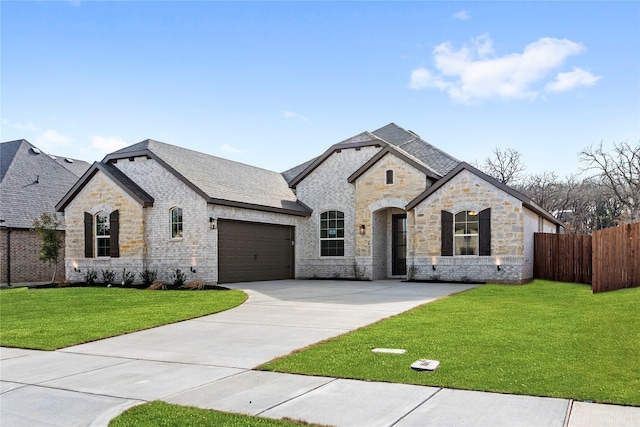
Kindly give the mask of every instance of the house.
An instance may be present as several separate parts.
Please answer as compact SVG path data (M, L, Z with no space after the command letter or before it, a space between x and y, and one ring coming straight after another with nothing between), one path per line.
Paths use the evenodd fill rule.
M86 270L157 270L159 280L168 281L176 269L187 273L187 279L216 283L293 278L342 278L375 279L400 277L429 280L471 280L521 283L533 277L533 232L559 232L560 222L521 194L422 140L419 136L392 123L372 132L364 132L329 147L323 154L281 174L151 140L147 140L107 155L102 162L94 163L57 205L66 218L66 273L69 280L80 280Z
M47 155L24 139L0 143L0 284L7 284L29 282L41 282L50 281L52 276L52 267L38 260L42 241L31 229L34 219L44 212L55 214L55 205L75 183L89 167L88 163L78 160ZM60 256L58 271L64 271L64 256ZM60 232L64 231L64 217L59 213L58 218L61 223Z

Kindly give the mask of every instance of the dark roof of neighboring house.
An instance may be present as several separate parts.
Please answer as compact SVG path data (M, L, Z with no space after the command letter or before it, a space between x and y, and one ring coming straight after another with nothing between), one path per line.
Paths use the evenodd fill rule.
M146 156L155 160L205 199L208 203L304 216L310 215L310 209L299 202L281 174L218 157L149 139L122 149L107 155L100 164L111 164L130 157ZM83 177L84 181L90 177Z
M428 188L405 207L407 211L412 209L442 187L462 171L466 170L508 194L514 197L522 202L524 206L558 226L563 226L562 222L556 218L547 211L538 205L529 198L512 188L504 184L474 167L462 161L452 170L448 174Z
M58 201L74 184L89 166L86 162L79 160L74 160L75 167L71 170L52 157L46 154L25 140L18 140L0 143L0 221L0 226L10 228L31 228L34 219L44 212L55 213L55 206ZM65 218L58 214L62 230ZM82 172L78 175L73 171Z
M375 145L383 147L389 145L393 146L400 150L393 151L396 155L401 154L412 159L416 163L422 165L418 168L430 172L426 175L437 178L445 175L457 165L460 161L423 140L417 135L400 127L394 123L391 123L373 132L366 131L332 146L320 156L286 171L282 173L290 186L294 187L337 150L348 148L354 148Z

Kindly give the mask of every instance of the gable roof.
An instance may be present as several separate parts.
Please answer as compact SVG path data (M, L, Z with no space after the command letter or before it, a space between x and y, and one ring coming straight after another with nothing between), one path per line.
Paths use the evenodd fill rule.
M387 142L403 150L418 159L431 169L441 176L445 175L458 165L460 161L448 154L425 141L413 132L402 128L394 123L391 123L371 133Z
M547 211L538 205L529 198L512 188L504 184L492 177L475 168L467 163L461 162L443 178L435 183L418 196L406 206L406 211L411 210L450 181L462 171L465 170L477 176L490 184L521 201L524 206L558 226L562 226L562 222L556 218Z
M28 229L32 227L33 220L43 212L55 213L55 203L78 181L78 175L58 162L51 156L44 153L25 139L6 142L0 144L0 221L0 226L10 228L19 228ZM77 161L77 171L89 163L81 161ZM65 221L62 215L58 215L58 219L61 223L61 230Z
M401 159L412 166L426 174L427 177L433 181L437 181L441 176L436 173L414 157L410 155L403 150L393 145L387 145L375 155L348 178L348 182L351 183L356 180L370 168L386 155L390 153Z
M445 175L458 165L460 161L423 140L416 134L400 127L394 123L391 123L372 132L366 131L332 146L320 156L286 171L282 173L290 186L294 187L337 150L348 148L356 148L375 145L382 147L391 146L397 148L394 153L405 160L411 159L412 164L432 177L436 179ZM365 170L387 153L387 151L375 159Z
M282 174L180 147L148 139L110 154L101 162L109 165L131 157L144 156L153 159L205 199L208 203L302 216L310 215L311 210L297 200Z
M57 211L62 212L64 209L86 185L93 176L99 171L104 173L122 189L133 198L143 207L148 207L153 206L154 199L134 182L116 167L110 164L99 162L95 162L86 172L74 185L55 206Z
M290 176L294 175L290 172L295 170L300 171L297 175L288 181L289 186L293 188L335 152L343 149L360 148L371 146L382 146L387 144L384 141L369 132L365 131L355 136L333 145L321 155L312 160L291 169L283 173ZM303 169L303 165L307 165Z

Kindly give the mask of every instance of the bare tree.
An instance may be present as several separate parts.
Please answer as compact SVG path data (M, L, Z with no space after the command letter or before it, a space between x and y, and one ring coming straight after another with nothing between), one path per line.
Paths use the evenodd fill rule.
M584 170L592 173L593 177L599 178L600 182L610 191L611 195L622 210L620 217L621 221L640 221L640 141L634 146L627 142L615 143L612 151L608 152L604 150L602 142L596 147L591 146L580 153L581 161L586 164Z
M503 150L496 148L493 151L493 157L487 157L484 162L480 167L484 172L493 177L502 183L508 185L514 185L521 181L524 176L524 172L526 168L521 159L521 153L517 150L510 148Z

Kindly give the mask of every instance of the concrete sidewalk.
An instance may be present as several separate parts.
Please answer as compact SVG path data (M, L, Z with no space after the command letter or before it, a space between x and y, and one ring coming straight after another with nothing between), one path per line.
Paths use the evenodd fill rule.
M403 283L396 281L364 282L334 281L291 281L240 283L250 296L248 301L236 309L197 319L77 346L54 352L1 348L0 424L8 426L101 426L129 407L148 401L160 399L168 402L275 418L285 417L336 426L427 426L431 425L556 426L640 425L640 408L601 405L558 399L509 395L406 385L251 371L253 367L294 350L357 328L449 294L468 289L469 285Z

